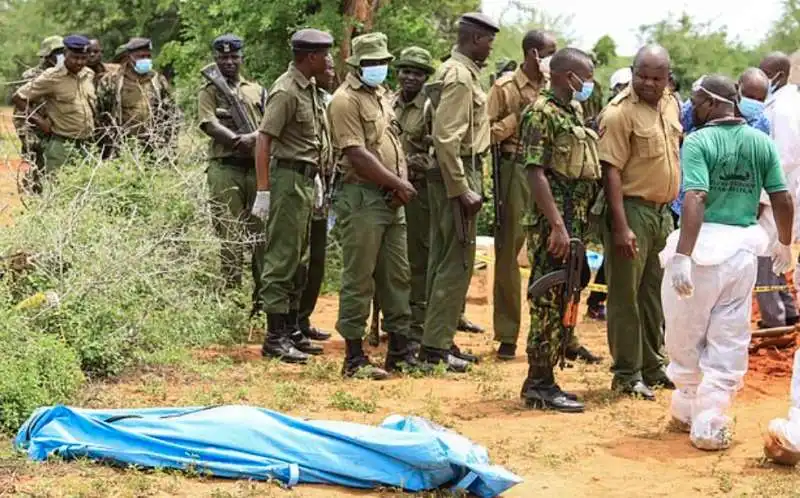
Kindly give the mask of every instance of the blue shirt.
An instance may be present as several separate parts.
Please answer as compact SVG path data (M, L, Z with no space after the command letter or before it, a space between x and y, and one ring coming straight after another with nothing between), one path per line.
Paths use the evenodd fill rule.
M681 116L680 118L685 136L697 130L693 121L693 108L691 100L687 99L681 106ZM746 119L748 125L768 135L771 135L770 126L770 120L762 113L761 113L748 120ZM685 196L684 186L682 180L681 188L677 199L671 205L672 211L680 216L683 201Z

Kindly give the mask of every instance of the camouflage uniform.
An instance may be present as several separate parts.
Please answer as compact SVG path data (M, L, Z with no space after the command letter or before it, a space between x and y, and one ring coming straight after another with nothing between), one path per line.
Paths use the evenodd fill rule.
M522 118L521 135L523 142L522 160L527 168L544 167L554 200L562 215L567 230L571 237L585 240L588 233L588 218L589 210L599 189L597 179L579 179L569 178L554 171L553 164L564 160L565 138L572 134L575 127L583 128L583 115L580 105L573 101L569 108L555 101L551 90L545 90L534 104L526 109ZM552 368L556 363L564 335L557 289L553 289L545 295L529 303L531 321L527 349L530 362L544 368ZM551 230L550 224L544 214L534 206L526 222L527 243L531 269L530 282L565 266L552 258L547 249L547 243ZM596 159L596 144L593 143L595 164L600 166ZM573 337L569 346L575 346L577 342ZM599 166L596 173L599 178Z
M21 144L21 154L24 159L31 164L38 165L42 165L41 156L41 145L42 135L33 127L27 121L27 116L14 114L13 123ZM11 90L11 95L25 84L32 81L40 75L50 66L43 60L40 64L27 70L22 73L20 84ZM34 111L39 106L35 106L29 112ZM40 108L37 112L41 112Z

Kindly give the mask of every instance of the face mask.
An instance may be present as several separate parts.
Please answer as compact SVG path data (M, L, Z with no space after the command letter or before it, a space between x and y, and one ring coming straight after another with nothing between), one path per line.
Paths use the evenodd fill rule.
M549 56L539 60L539 68L542 73L550 74L550 63L552 56Z
M65 56L64 54L57 54L56 57L56 66L62 66L64 62Z
M134 65L134 69L136 73L142 75L146 74L150 72L152 68L152 59L140 59L135 61Z
M777 73L772 79L770 79L768 91L768 97L772 96L777 89L778 80L782 74L782 72Z
M740 95L739 97L738 108L741 114L745 119L750 120L762 114L765 106L763 102Z
M584 102L588 100L593 92L594 88L594 81L586 81L582 83L582 87L580 91L576 91L573 96L576 101L580 102Z
M377 66L364 67L361 69L362 73L361 80L367 85L371 87L376 87L384 82L388 74L388 65L381 65Z

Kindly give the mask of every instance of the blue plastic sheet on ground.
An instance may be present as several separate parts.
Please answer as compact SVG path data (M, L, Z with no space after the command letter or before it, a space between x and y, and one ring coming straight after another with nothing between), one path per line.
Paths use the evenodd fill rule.
M490 464L487 451L464 437L418 417L389 416L379 427L336 421L305 421L265 409L246 406L104 410L79 409L60 405L39 409L20 427L14 445L34 460L44 460L54 455L67 459L83 457L126 466L188 470L219 477L261 480L275 479L290 487L300 483L332 484L356 488L395 487L415 492L446 487L466 491L482 498L498 496L523 480L504 468Z
M603 255L594 251L588 250L587 249L586 254L589 266L592 271L598 271L602 265L604 259Z

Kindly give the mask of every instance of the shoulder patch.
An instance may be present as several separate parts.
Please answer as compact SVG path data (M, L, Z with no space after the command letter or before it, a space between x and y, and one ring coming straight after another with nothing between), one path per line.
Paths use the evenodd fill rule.
M508 74L504 75L500 78L495 81L494 85L499 87L507 84L513 82L514 74L512 73L513 74Z

